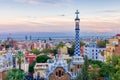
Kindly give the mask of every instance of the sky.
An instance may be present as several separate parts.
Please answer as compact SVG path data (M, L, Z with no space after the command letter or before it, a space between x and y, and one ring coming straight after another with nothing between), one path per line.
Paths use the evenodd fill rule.
M120 32L120 0L0 0L0 33L4 33L21 32L69 32L74 32L75 24L75 20L74 22L75 16L75 11L78 10L79 10L80 14L79 13L80 21L80 28L81 32Z

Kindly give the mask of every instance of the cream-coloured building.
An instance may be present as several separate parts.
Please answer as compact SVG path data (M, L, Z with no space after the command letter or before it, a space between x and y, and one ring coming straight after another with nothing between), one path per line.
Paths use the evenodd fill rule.
M34 76L36 77L39 73L40 75L40 77L44 77L45 76L45 72L48 67L48 63L36 63L36 64L34 68L34 73L35 71Z
M62 54L67 54L68 53L68 49L67 46L64 46L60 48Z
M108 57L112 57L114 55L120 55L120 35L117 35L113 38L109 39L107 44L106 45L106 49L104 50L104 54L105 62Z

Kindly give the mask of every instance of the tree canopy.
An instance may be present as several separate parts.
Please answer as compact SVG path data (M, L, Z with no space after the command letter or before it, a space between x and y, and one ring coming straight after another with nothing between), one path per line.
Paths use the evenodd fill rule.
M7 80L24 80L26 75L26 73L22 70L17 69L14 69L10 70L7 74Z
M40 51L34 48L34 50L33 48L31 52L37 55L40 54Z
M71 57L72 56L74 55L75 43L73 43L71 48L68 48L68 53ZM80 47L84 46L85 44L85 43L81 41L80 43Z
M97 47L104 48L106 47L106 41L105 40L101 40L97 42Z
M52 59L46 55L40 55L42 56L38 56L36 59L36 62L39 63L43 63L47 62L48 59Z

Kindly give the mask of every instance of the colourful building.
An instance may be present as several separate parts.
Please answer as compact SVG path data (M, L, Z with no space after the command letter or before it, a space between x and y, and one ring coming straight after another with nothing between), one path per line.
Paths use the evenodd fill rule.
M67 46L64 46L60 48L62 54L67 54L68 53L68 49Z
M34 54L25 54L25 57L26 61L30 63L31 64L35 61L36 57L36 55Z
M104 50L104 54L105 62L108 57L112 57L112 55L120 55L120 34L118 34L113 38L108 40L108 43L106 45L106 50Z

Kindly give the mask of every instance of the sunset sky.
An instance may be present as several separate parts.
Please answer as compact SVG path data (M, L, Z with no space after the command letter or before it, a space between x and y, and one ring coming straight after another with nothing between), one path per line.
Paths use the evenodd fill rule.
M81 31L84 32L116 32L120 31L120 0L0 0L0 33L3 32L74 32L74 25L75 11L78 9L80 13L79 16L81 20L80 25Z

